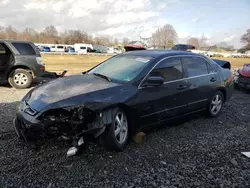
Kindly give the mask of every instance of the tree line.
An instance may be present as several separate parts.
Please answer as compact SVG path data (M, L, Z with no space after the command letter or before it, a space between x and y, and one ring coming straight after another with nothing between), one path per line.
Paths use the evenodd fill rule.
M87 43L101 45L111 46L121 44L124 46L128 44L130 39L124 37L121 42L116 38L109 36L100 36L94 37L86 32L81 30L66 30L63 32L58 32L55 26L51 25L46 27L41 31L37 31L32 28L26 28L22 31L18 31L18 30L11 26L5 27L0 26L0 39L25 40L31 41L37 43L63 44ZM163 49L170 48L176 43L178 39L178 35L176 31L172 25L167 24L162 27L159 27L151 36L149 42L149 46L156 48L161 48ZM201 37L192 37L188 39L186 43L194 46L198 49L202 49L204 47L209 47L207 43L207 39L204 35ZM250 29L248 29L246 33L241 37L241 41L245 46L239 51L243 52L249 50L250 50ZM215 45L209 46L213 49L217 48L232 51L235 47L224 42L221 42Z
M100 45L105 45L109 46L116 45L119 43L118 39L110 36L99 36L94 38L93 36L81 30L66 30L63 32L58 32L55 26L51 25L46 27L45 28L45 29L39 32L32 28L26 28L22 31L18 31L18 30L11 26L5 27L0 26L0 39L4 39L19 40L31 41L35 43L57 44L65 44L86 43ZM127 45L129 41L127 38L123 38L122 42L120 42L124 45Z

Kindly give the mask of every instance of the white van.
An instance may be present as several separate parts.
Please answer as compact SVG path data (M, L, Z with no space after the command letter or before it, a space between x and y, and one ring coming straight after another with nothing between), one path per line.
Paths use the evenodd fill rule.
M53 45L50 47L50 51L53 52L65 52L65 46L63 45Z
M80 46L80 50L79 48L77 52L79 54L86 54L87 52L87 47L85 46Z
M56 52L56 46L54 45L53 44L50 48L51 52Z
M63 45L56 45L56 52L65 52L65 46Z
M74 45L75 52L80 53L87 53L88 52L88 48L91 48L89 49L93 50L93 46L90 44L77 43L75 44Z

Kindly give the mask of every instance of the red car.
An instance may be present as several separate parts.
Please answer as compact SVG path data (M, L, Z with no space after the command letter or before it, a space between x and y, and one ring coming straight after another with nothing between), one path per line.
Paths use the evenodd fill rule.
M246 64L241 68L235 71L235 78L234 83L237 89L238 88L242 88L246 90L250 91L250 63L248 64Z

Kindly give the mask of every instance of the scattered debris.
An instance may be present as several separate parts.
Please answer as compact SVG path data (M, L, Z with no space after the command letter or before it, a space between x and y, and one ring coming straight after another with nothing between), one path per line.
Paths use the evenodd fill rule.
M72 168L73 166L73 164L69 164L71 165L65 165L62 167L67 168Z
M161 161L161 164L166 165L167 163L163 161Z
M238 164L236 160L234 159L236 158L232 158L230 162L235 166L239 165Z
M242 154L249 158L250 158L250 152L241 152Z
M47 188L51 188L52 187L52 183L50 182Z
M146 137L145 133L141 132L140 132L138 133L137 133L133 139L135 143L140 144L146 143L145 142L145 135Z

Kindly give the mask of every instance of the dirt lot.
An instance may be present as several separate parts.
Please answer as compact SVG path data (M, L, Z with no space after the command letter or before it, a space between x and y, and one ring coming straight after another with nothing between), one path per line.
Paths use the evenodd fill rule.
M92 144L87 149L81 156L70 158L65 157L68 147L65 142L56 140L48 140L42 142L40 148L36 150L32 150L28 148L20 141L16 137L12 126L12 122L18 102L28 90L22 90L22 91L0 86L0 168L0 188L11 187L42 187L46 188L59 187L171 187L243 187L245 188L250 186L250 159L244 156L239 152L250 151L250 99L250 95L239 92L235 92L230 102L225 105L222 113L218 118L210 119L200 115L183 119L182 122L173 122L171 125L153 130L147 134L146 141L143 145L137 145L131 142L123 153L108 152L98 145Z
M54 71L59 72L63 71L63 69L67 69L71 74L74 73L80 73L81 71L85 71L112 56L97 56L77 55L43 55L43 60L46 65L46 69L50 71ZM231 62L233 68L241 67L243 64L250 63L250 58L217 58L219 59L223 59L227 60Z

